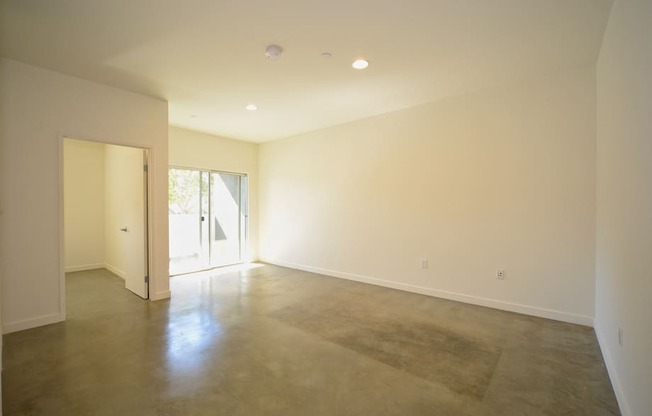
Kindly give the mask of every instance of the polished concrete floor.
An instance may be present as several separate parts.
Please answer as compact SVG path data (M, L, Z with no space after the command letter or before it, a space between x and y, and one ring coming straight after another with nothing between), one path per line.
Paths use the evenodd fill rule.
M4 336L3 402L5 415L464 415L618 415L618 409L593 330L589 328L432 298L268 265L241 270L225 270L172 278L173 300L154 302L143 301L125 290L123 281L105 270L72 273L67 276L68 321Z

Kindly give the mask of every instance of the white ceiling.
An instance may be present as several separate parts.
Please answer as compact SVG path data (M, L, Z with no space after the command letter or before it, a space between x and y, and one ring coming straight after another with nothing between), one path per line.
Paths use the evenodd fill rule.
M0 55L93 81L169 100L170 124L242 140L263 142L437 100L549 72L591 64L596 61L612 0L162 0L0 0ZM282 57L274 62L264 57L265 47L273 42L285 48ZM372 64L364 71L351 69L352 60L365 56ZM254 113L243 109L250 102L261 108ZM330 60L321 58L322 51L332 53Z

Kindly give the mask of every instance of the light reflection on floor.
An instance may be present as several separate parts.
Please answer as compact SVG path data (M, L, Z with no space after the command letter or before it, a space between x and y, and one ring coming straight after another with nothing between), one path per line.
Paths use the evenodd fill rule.
M198 373L206 366L206 360L213 359L215 350L219 350L224 332L222 320L226 317L219 301L219 295L224 295L227 288L234 286L223 280L217 281L222 276L236 273L240 275L237 281L239 291L244 292L248 290L249 278L245 272L265 267L262 263L246 263L221 268L173 277L170 282L172 295L171 310L179 313L171 313L166 329L166 365L168 370L178 377L171 380L170 390L183 389L182 385L186 383L185 377ZM208 354L210 348L214 354Z

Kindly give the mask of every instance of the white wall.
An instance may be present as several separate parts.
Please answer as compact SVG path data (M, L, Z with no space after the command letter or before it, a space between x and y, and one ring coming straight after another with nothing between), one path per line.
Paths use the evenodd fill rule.
M65 319L61 277L64 268L62 235L62 136L130 146L150 148L151 194L151 245L153 252L150 289L152 300L169 296L167 222L167 171L168 167L167 118L167 102L123 91L2 58L0 65L0 209L0 226L3 231L0 237L0 248L2 259L2 300L3 332L11 332Z
M652 1L618 0L614 3L604 39L597 70L597 154L597 237L596 330L615 390L624 415L644 416L652 414L652 258L652 112ZM618 328L623 329L623 345L618 344Z
M69 272L104 267L105 259L104 251L105 243L104 216L105 216L104 161L105 155L104 144L67 139L64 142L64 210L65 242L65 270Z
M247 261L255 261L258 257L258 145L229 139L175 127L169 127L169 160L171 166L187 167L247 174L249 189L249 231L247 255Z
M593 68L569 72L509 88L476 93L260 145L260 250L263 261L429 294L590 325L594 314L595 148L595 74ZM506 280L500 281L494 277L497 268L506 269ZM422 258L430 262L427 270L420 269Z

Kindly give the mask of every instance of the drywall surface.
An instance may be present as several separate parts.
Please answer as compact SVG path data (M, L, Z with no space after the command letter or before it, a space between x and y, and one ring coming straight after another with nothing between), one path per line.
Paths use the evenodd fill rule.
M2 259L3 331L10 332L64 320L64 294L61 276L64 269L62 229L63 137L150 148L150 161L152 201L150 215L152 225L151 298L157 299L169 296L167 220L167 188L168 150L167 102L123 91L6 59L1 59L0 66L0 176L2 193L0 197L0 226L3 232L0 238L0 248Z
M550 78L498 90L482 92L354 122L266 144L260 146L260 254L262 260L341 277L579 323L591 325L594 311L595 225L595 78L594 67L558 74ZM505 280L496 280L496 269L505 269Z
M257 259L258 239L258 144L238 141L171 126L169 132L169 156L170 166L184 167L247 174L248 179L249 215L248 219L249 223L247 252L244 258L248 261L253 261Z
M649 78L652 73L652 3L648 1L617 0L614 4L606 31L597 69L597 202L596 331L623 414L635 416L652 414L652 329L652 258L650 251L652 244L652 117L652 85ZM622 328L622 346L619 342L618 330Z
M104 267L105 260L104 251L105 247L104 216L105 212L104 167L104 144L67 139L64 142L64 210L65 242L65 270L69 272Z

